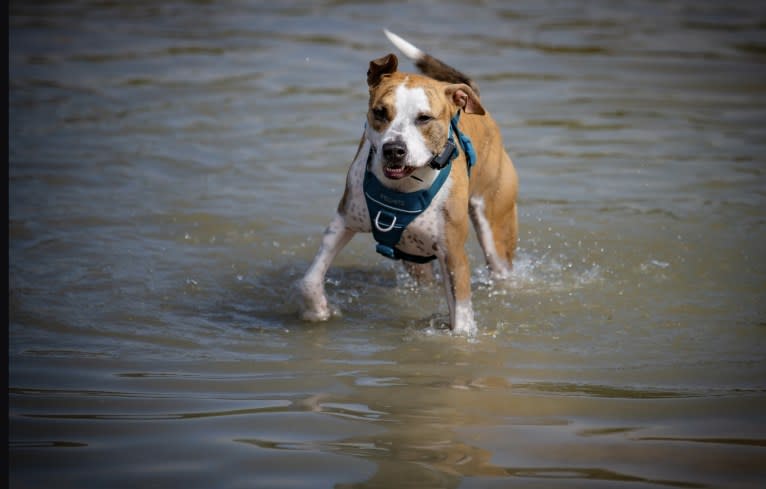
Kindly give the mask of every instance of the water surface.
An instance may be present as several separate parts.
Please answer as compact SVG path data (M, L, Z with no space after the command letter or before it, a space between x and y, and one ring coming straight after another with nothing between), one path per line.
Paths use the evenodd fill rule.
M632 487L760 487L766 479L766 160L766 9L758 2L405 2L83 1L11 2L9 11L9 480L11 487L369 488ZM367 62L393 49L381 33L384 26L476 77L520 175L520 242L512 279L504 285L489 283L474 239L469 245L479 335L472 339L453 337L444 328L448 312L439 287L417 287L395 264L375 255L370 236L357 236L328 274L328 294L344 315L319 326L298 321L292 285L306 269L338 201L365 117Z

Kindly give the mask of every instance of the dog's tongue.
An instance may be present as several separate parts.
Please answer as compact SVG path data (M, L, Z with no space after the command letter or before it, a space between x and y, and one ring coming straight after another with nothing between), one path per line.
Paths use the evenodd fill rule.
M387 178L397 180L395 179L400 179L410 175L414 171L415 167L401 166L397 167L385 166L383 169L384 174Z

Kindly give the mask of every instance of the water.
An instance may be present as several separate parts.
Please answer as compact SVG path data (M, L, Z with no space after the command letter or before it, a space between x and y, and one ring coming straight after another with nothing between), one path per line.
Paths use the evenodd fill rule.
M9 480L11 487L431 488L568 487L760 487L766 479L766 305L766 10L760 2L641 1L635 2L212 2L11 2L9 9ZM344 315L319 326L298 321L291 284L304 272L335 207L364 121L367 62L393 50L381 32L384 26L477 78L520 174L520 247L512 279L506 285L490 284L474 239L469 245L479 335L474 340L451 336L444 328L447 312L440 287L417 288L398 267L375 254L370 236L357 236L328 275L328 294Z

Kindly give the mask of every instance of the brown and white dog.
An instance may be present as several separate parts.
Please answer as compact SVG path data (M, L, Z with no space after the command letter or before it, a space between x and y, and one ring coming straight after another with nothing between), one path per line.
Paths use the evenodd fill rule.
M324 321L338 312L328 304L324 286L326 273L333 259L357 232L372 232L372 223L363 189L364 176L368 171L386 188L396 192L408 193L430 188L441 170L450 172L427 208L406 227L396 248L405 254L420 256L435 255L439 262L450 312L450 327L455 333L475 334L476 330L471 299L471 273L465 248L471 219L492 277L500 278L508 277L517 239L517 173L504 147L498 126L480 101L477 85L465 75L421 51L408 42L386 30L386 35L405 55L414 60L425 76L397 71L398 59L393 53L370 62L367 77L369 100L366 127L347 175L345 190L334 217L324 233L319 251L298 286L303 301L302 318L313 321ZM460 110L459 130L471 139L477 160L469 175L465 148L461 147L451 166L443 170L434 169L430 163L445 150L449 138L451 120ZM405 262L409 271L416 278L431 277L429 265Z

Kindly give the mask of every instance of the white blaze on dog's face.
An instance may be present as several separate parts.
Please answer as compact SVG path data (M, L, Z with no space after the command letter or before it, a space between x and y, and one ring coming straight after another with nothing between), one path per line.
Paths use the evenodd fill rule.
M448 133L448 118L446 125L442 119L443 103L441 110L436 110L438 103L434 98L438 93L430 87L408 85L409 78L405 78L398 84L393 84L375 95L370 102L370 110L368 116L367 137L376 149L373 165L375 173L390 180L399 180L410 175L417 169L427 166L435 155L440 153L446 141Z

